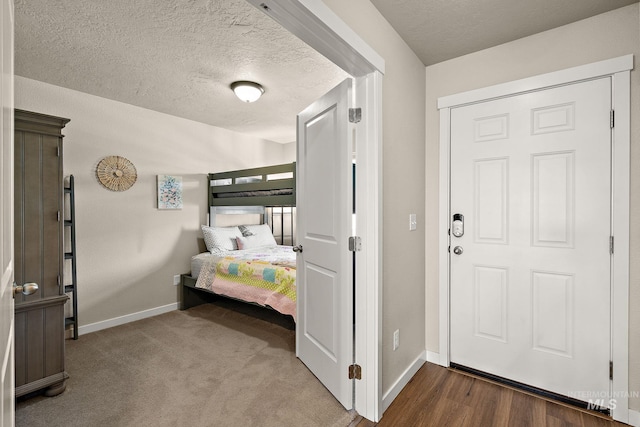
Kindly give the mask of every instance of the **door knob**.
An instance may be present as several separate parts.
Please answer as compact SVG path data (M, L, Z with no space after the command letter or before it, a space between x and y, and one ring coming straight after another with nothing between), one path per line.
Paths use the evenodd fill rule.
M459 255L461 255L463 252L463 248L460 246L455 246L453 250L454 254Z
M294 246L293 249L294 252L301 253L303 252L303 248L302 245L296 245L298 246Z
M14 283L14 296L19 294L21 293L24 295L31 295L35 293L39 288L38 284L31 282L19 286Z

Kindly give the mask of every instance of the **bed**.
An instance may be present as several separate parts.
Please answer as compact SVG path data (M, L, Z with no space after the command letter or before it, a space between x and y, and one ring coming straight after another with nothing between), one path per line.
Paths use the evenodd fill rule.
M210 301L212 297L225 297L272 309L296 321L296 291L295 286L296 258L292 248L295 243L295 163L274 166L209 174L209 214L208 224L201 226L207 251L192 257L191 273L181 275L181 310ZM259 223L233 225L221 224L220 218L230 216L246 218L247 214L257 217Z

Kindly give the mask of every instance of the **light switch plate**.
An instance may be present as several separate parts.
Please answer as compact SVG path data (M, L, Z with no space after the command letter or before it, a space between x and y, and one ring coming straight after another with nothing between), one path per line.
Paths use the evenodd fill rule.
M410 214L409 217L409 230L412 231L416 230L417 226L417 223L416 214Z

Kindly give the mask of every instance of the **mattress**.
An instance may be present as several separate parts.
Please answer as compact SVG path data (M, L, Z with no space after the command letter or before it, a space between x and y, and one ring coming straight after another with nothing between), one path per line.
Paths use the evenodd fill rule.
M219 254L200 254L192 257L192 276L197 275L196 287L206 289L214 293L273 308L281 313L290 315L296 320L296 255L293 251L291 246L269 246L244 250L230 251Z

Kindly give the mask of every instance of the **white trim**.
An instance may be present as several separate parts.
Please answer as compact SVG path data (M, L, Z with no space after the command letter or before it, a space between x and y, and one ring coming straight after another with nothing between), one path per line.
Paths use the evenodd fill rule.
M426 361L435 364L440 365L441 355L438 353L430 351L426 351Z
M411 364L391 387L387 393L383 397L382 402L383 412L387 409L408 383L423 365L426 361L426 351L423 351Z
M458 106L478 102L484 102L490 99L513 95L543 88L547 88L572 82L606 76L610 76L618 72L629 70L633 69L633 54L624 56L544 74L496 85L438 98L438 108Z
M136 321L166 313L177 310L179 307L179 303L174 303L142 311L125 315L110 319L78 327L78 335L82 335L102 330Z
M370 144L374 137L382 135L381 105L382 89L382 74L375 72L367 76L356 79L356 105L362 108L364 116L356 133L356 159L357 163L356 184L356 205L364 208L358 209L356 225L356 236L364 236L362 250L356 253L356 293L364 297L356 300L355 347L355 362L364 366L362 380L355 382L355 400L354 405L358 413L374 421L378 421L382 415L382 406L379 398L382 394L382 365L380 361L379 343L381 342L382 316L378 315L381 304L380 286L368 286L367 284L380 284L382 275L382 241L382 233L380 229L382 222L381 174L377 172L382 169L381 144ZM378 178L373 180L372 175Z
M246 0L278 22L285 28L354 77L361 77L374 71L385 72L385 60L361 38L328 7L322 1L314 0ZM266 5L267 9L262 5Z
M439 154L440 158L439 173L440 188L439 193L439 218L438 247L439 277L439 343L440 365L447 367L449 366L449 276L449 224L450 196L449 192L450 186L449 182L450 174L450 108L440 109L440 143Z
M630 71L633 67L633 54L620 57L467 92L439 98L440 120L439 247L439 309L440 357L442 366L448 366L450 362L449 351L449 262L448 243L450 183L449 171L450 123L450 108L552 87L610 75L613 83L613 106L616 122L613 131L612 182L613 234L615 238L615 249L612 259L612 360L614 364L614 376L610 390L616 398L616 407L612 411L612 417L617 421L628 422L632 411L628 411L629 355L628 343L629 253L629 237L630 145Z
M628 424L634 427L640 427L640 412L638 411L633 410L629 410L629 418Z
M359 219L358 233L362 233L363 250L357 261L366 263L365 272L356 275L356 333L360 338L355 343L356 362L362 367L363 379L356 382L354 406L356 411L365 418L375 422L379 421L383 411L382 406L381 326L382 274L382 187L381 183L382 159L382 78L386 61L320 0L246 0L264 12L288 30L354 77L365 77L366 83L357 86L365 88L366 94L357 94L369 106L363 115L360 127L367 133L367 141L358 138L357 147L359 158L358 180L363 179L366 184L359 187L357 204L366 207L358 213L364 216ZM364 188L364 194L359 193Z
M616 407L612 412L613 418L622 422L628 422L629 360L629 308L630 224L630 115L630 71L627 70L613 74L613 98L612 103L615 113L615 124L612 134L612 234L615 239L615 248L612 257L612 290L611 299L612 319L611 330L613 371L612 392L616 399Z

